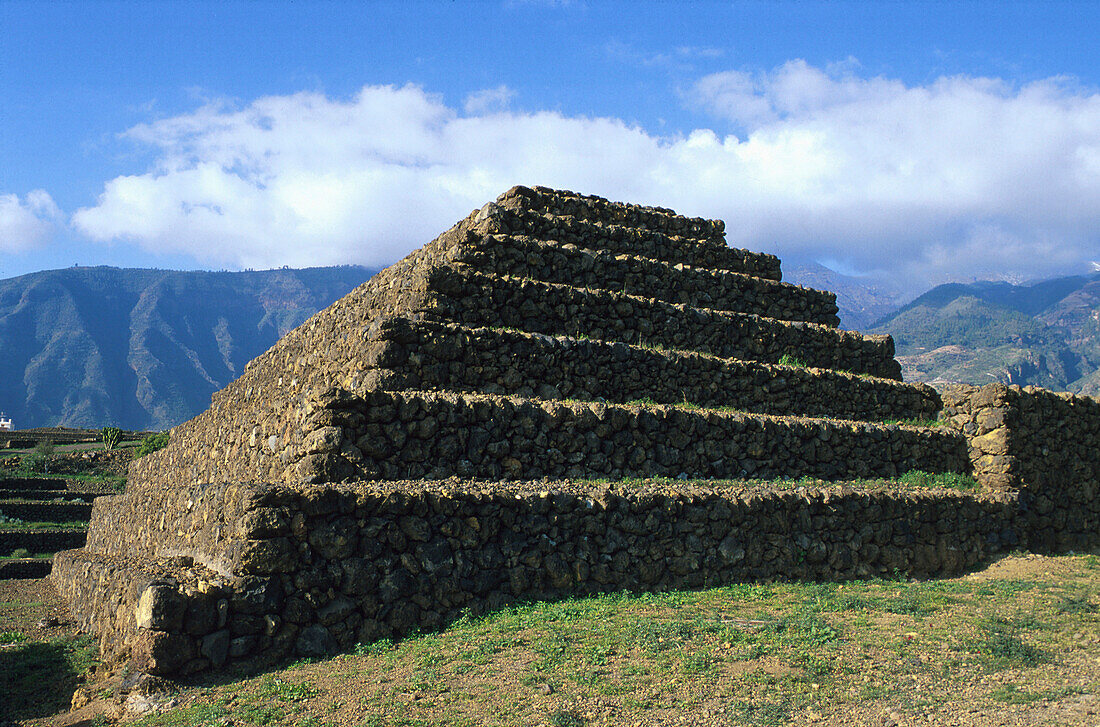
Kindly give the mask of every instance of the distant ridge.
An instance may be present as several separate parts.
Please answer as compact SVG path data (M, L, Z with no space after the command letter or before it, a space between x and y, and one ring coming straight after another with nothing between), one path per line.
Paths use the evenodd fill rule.
M896 301L902 296L901 292L884 279L872 277L858 277L841 274L814 261L791 266L784 276L788 282L812 288L831 291L836 294L841 327L850 330L865 330L898 308Z
M1094 396L1100 393L1100 274L1056 278L1025 285L987 281L966 284L952 283L935 287L871 326L871 331L893 335L906 380L933 383L959 383L982 384L998 381L1008 384L1035 385L1059 391L1070 391Z
M192 417L209 405L211 394L242 374L246 363L273 345L282 335L368 279L376 271L357 266L236 272L180 271L117 268L100 266L43 271L0 281L0 406L20 429L41 426L97 427L113 425L135 430L164 429Z

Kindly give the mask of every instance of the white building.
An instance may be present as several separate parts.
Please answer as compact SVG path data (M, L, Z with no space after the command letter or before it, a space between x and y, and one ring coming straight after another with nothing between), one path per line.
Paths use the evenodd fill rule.
M14 430L13 424L11 419L5 416L4 412L0 412L0 431L10 431Z

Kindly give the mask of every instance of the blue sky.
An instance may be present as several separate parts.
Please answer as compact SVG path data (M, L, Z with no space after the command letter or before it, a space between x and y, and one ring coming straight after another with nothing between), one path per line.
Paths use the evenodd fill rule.
M73 264L228 269L351 263L379 266L393 262L513 184L544 184L726 220L730 244L774 252L788 261L822 260L844 271L882 274L913 291L946 280L1029 277L1087 272L1100 256L1100 79L1096 39L1100 14L1095 3L601 3L597 2L285 3L0 2L0 278Z

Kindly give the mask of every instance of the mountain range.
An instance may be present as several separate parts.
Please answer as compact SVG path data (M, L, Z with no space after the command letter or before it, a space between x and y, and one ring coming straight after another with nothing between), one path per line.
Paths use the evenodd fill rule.
M97 427L113 425L136 430L167 429L209 407L210 395L243 372L246 363L273 345L281 336L370 277L375 271L356 266L238 272L192 272L104 267L79 267L39 272L0 281L0 407L18 429L42 426Z
M906 380L934 383L958 382L980 384L996 381L1093 395L1100 394L1100 274L1055 278L1025 285L997 282L941 285L927 292L870 326L870 332L892 334Z
M206 409L211 394L238 376L249 361L273 345L282 335L353 289L377 271L357 266L236 272L191 272L103 267L73 267L0 280L0 408L20 429L41 426L97 427L114 425L136 430L157 430L174 426ZM906 380L934 383L999 381L1100 395L1100 274L1059 278L1028 285L988 282L940 285L899 308L897 290L875 279L841 275L818 264L793 267L786 280L837 293L842 328L892 334Z

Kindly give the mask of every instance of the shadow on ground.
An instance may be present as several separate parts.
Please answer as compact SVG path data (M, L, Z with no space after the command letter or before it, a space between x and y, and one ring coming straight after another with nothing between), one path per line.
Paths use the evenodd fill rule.
M35 642L3 648L0 652L0 713L0 720L25 720L51 716L68 709L71 696L91 662L93 651L89 638L59 639L48 642Z

